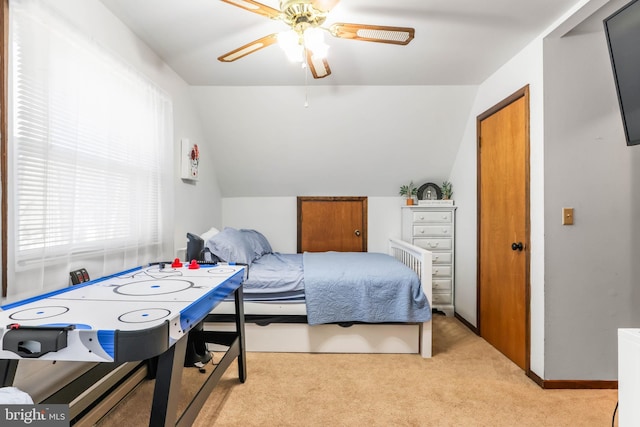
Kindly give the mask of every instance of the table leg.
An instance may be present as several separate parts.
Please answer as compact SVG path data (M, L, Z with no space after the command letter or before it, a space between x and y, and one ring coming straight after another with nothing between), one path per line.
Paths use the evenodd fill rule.
M154 390L150 421L149 425L154 427L161 426L175 426L177 419L177 409L181 383L181 379L186 350L188 334L182 337L176 344L172 346L165 352L160 355L158 359L156 381Z
M245 333L243 299L243 287L241 284L234 292L235 300L236 322L236 329L238 336L239 347L238 364L238 372L240 381L244 383L247 375L246 368L245 339Z
M5 387L12 386L15 376L17 369L18 363L18 359L2 359L0 362L0 386Z

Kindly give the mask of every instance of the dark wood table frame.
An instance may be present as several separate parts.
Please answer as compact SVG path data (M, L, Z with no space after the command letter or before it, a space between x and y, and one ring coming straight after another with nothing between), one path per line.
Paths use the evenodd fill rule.
M230 346L214 370L195 395L182 414L176 422L182 373L185 357L187 342L186 335L167 351L159 356L150 422L149 426L191 426L208 397L232 362L237 358L239 379L243 384L246 379L246 366L243 299L242 284L234 291L236 332L201 331L205 336L205 342Z

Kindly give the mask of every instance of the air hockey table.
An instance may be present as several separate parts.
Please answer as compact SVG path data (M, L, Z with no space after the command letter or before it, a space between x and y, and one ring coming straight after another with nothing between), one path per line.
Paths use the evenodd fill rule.
M245 275L244 266L221 264L212 265L192 263L184 265L177 260L172 263L162 263L133 269L0 307L0 378L3 386L11 386L19 361L23 359L113 363L140 361L154 359L157 364L155 375L156 379L150 421L152 426L190 425L215 384L205 384L201 389L203 396L196 395L181 417L177 420L177 402L189 333L223 300L233 295L236 309L236 332L226 335L223 343L230 347L215 369L223 372L210 375L209 380L217 382L231 362L237 358L240 382L244 382L246 378L242 285Z

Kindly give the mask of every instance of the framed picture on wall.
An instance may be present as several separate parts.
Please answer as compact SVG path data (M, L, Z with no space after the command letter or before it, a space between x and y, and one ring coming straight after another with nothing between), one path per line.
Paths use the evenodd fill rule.
M199 166L199 159L200 157L198 145L190 142L189 139L181 139L181 178L187 180L196 181L198 180Z

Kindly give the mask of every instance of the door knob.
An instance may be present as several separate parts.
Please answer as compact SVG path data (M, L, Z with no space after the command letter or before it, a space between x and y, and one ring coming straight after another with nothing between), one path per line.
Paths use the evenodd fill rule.
M512 243L511 247L513 251L517 251L515 250L521 251L523 250L523 246L522 242L514 243L516 242Z
M355 235L359 237L361 234L360 230L358 230L356 229L354 233Z

